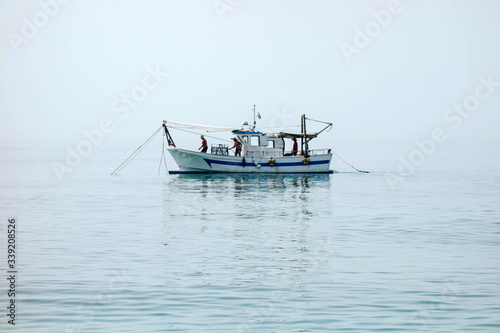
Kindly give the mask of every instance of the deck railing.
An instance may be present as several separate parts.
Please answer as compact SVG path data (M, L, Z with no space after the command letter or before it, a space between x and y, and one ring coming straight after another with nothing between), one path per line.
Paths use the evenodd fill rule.
M322 148L324 149L313 149L308 151L309 153L309 155L318 155L329 154L331 153L331 149L327 148Z
M220 155L225 155L225 156L229 155L228 152L228 145L224 144L212 144L211 147L211 154Z
M285 151L284 154L270 151L246 151L244 154L245 157L264 158L276 157L289 156L293 156L291 152L289 151ZM308 155L322 155L331 154L331 149L327 148L322 148L324 149L312 149L308 150ZM214 148L212 148L212 154L222 154L219 152L214 152ZM301 156L300 152L295 156ZM227 155L227 153L222 153L223 155ZM217 151L221 148L217 147Z

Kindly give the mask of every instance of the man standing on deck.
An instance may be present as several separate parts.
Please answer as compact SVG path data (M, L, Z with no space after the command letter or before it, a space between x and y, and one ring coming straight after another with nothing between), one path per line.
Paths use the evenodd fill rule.
M202 153L206 153L208 149L208 145L206 140L202 134L200 137L202 140L202 144L200 148L198 150L202 149L201 150Z
M232 140L234 141L234 145L229 149L235 148L235 155L233 156L241 156L241 149L242 145L241 143L237 138L233 137Z
M292 138L293 142L293 146L291 152L293 156L296 156L298 151L298 145L297 140L294 136L294 138Z

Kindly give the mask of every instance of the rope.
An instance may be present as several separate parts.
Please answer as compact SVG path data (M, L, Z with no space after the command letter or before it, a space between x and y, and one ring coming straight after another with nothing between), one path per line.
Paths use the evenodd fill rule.
M355 170L359 172L365 173L369 173L369 171L366 171L360 170L356 168L348 163L338 155L335 152L331 151L332 153L345 163Z
M163 160L165 164L165 169L167 174L168 174L168 170L167 165L165 154L165 141L166 135L164 132L164 136L162 138L162 154L160 158L160 162L158 170L158 176L162 176L160 174L161 165Z
M183 129L176 127L168 126L168 127L182 131L191 133L196 134L200 134L200 133ZM218 138L213 136L207 135L204 134L204 136L215 139L228 142L232 142L233 141L229 140Z
M307 120L313 121L326 124L332 125L333 124L325 121L323 121L317 120L309 118L306 117Z
M259 125L259 129L271 129L273 130L277 128L281 129L294 128L298 128L301 126L299 125L295 125L291 126L283 126L267 127L260 127Z
M129 156L126 160L111 173L111 175L115 175L131 162L147 145L162 128L161 126L160 128L153 133L150 137Z

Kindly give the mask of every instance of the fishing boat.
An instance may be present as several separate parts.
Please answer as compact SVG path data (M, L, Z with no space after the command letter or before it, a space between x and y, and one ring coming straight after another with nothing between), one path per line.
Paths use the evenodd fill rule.
M309 142L322 132L331 128L333 123L324 122L310 119L302 114L301 119L301 133L284 132L272 133L266 133L256 130L255 115L253 125L243 122L241 128L231 128L199 125L163 120L163 126L168 145L167 149L178 165L178 170L169 170L169 174L218 173L334 173L329 169L332 156L331 149L309 149ZM240 143L241 149L241 156L230 156L230 149L227 144L212 144L210 152L200 152L176 147L173 139L168 128L181 128L202 129L208 131L227 131L232 133L234 140ZM306 120L326 123L325 127L318 132L310 133L306 131ZM285 139L300 140L300 151L285 151Z
M253 125L249 125L247 121L243 122L241 128L231 128L199 125L163 120L163 126L168 146L167 149L179 167L175 170L169 170L169 174L225 173L334 173L329 169L332 156L331 149L309 149L309 142L324 131L332 128L332 123L314 120L301 116L301 133L284 132L272 133L265 133L256 129L255 108ZM239 142L240 151L232 152L230 147L226 144L212 144L210 151L202 152L180 148L176 146L169 130L173 128L183 128L200 129L208 131L227 131L232 133L234 142ZM308 120L327 124L324 128L317 132L310 133L306 132L306 124ZM300 141L300 148L298 142L295 147L299 148L294 151L285 151L285 140ZM239 156L233 156L236 152Z
M190 124L164 120L162 125L124 161L110 174L115 176L134 159L153 139L164 128L164 137L162 154L158 171L159 175L162 162L167 169L165 154L165 142L167 142L167 149L178 165L178 170L167 170L169 174L243 173L266 173L270 174L291 173L334 173L330 168L332 154L358 172L363 173L369 173L369 171L360 170L350 164L329 148L319 149L309 149L309 142L323 132L332 128L332 123L307 118L303 113L301 117L301 133L286 132L268 133L256 130L255 111L254 105L254 118L253 125L249 125L247 121L243 122L240 129ZM201 129L208 131L229 131L233 134L234 146L229 148L227 144L212 144L210 153L205 141L202 152L179 148L175 144L168 128L182 130L186 128ZM306 131L306 121L312 121L327 124L321 130L312 133ZM286 152L285 145L285 139L290 139L294 141L292 150ZM232 147L236 147L234 155L229 155ZM299 152L297 138L301 141ZM223 141L227 140L216 138Z

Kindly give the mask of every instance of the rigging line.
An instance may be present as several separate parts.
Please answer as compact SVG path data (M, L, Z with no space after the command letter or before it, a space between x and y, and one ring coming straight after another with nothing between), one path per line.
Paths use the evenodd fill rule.
M301 126L299 125L292 125L290 126L278 126L270 127L272 126L264 127L260 127L259 125L259 129L272 129L281 128L279 129L285 128L283 129L290 128L297 128Z
M332 123L324 121L317 120L309 118L306 117L307 120L313 121L326 124L332 125Z
M120 171L127 165L129 164L131 160L137 156L143 148L147 146L147 145L162 128L161 126L158 130L157 130L140 146L119 166L111 173L111 175L115 175Z
M161 127L156 131L135 151L110 175L115 175L130 163L152 140L157 133L161 130Z
M127 160L122 163L122 165L115 170L112 175L115 175L123 169L146 147L149 142L151 142L154 136L153 134L153 136L140 146ZM157 134L158 131L154 133Z
M195 134L201 134L198 132L196 132L183 129L176 127L168 126L168 127L182 131L183 131ZM233 142L230 140L223 139L208 135L203 134L204 136L215 139L228 142Z
M341 160L355 170L359 172L365 173L369 173L369 171L366 171L360 170L356 168L348 163L338 155L332 150L331 152Z
M160 162L158 170L158 176L162 176L160 174L161 164L162 166L162 160L164 161L165 165L166 172L168 175L168 171L167 164L165 154L165 143L166 135L164 132L164 136L162 138L162 154L160 158Z
M120 171L130 163L135 157L139 155L140 152L152 141L153 137L152 137L141 147L139 147L139 148L133 157L126 162L117 172L118 173Z

